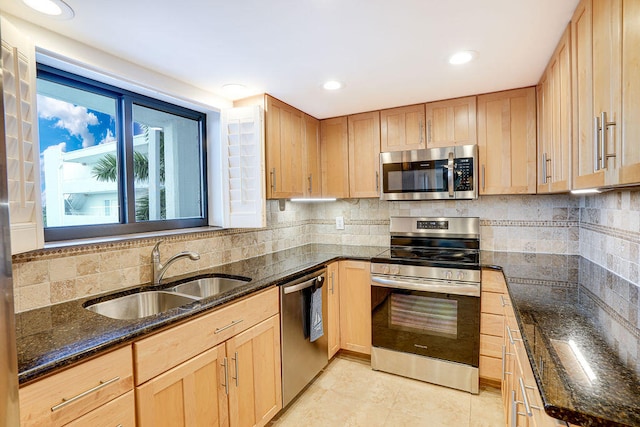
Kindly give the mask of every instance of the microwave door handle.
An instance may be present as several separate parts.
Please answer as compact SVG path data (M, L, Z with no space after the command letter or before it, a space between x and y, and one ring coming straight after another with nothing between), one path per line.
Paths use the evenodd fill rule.
M454 154L453 152L449 152L447 170L448 168L448 189L449 197L453 198L454 196Z

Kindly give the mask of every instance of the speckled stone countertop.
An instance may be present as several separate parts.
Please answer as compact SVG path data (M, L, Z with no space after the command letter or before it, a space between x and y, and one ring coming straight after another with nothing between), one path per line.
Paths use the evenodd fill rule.
M593 310L594 304L605 304L591 291L593 282L607 282L612 274L601 267L577 256L503 253L482 253L482 264L502 267L507 280L508 288L527 352L547 413L553 417L583 426L640 426L640 381L635 372L627 368L603 337L607 328L600 324ZM578 349L592 373L588 374L578 361L576 354L572 347Z
M368 260L387 248L329 245L308 245L213 268L197 275L216 274L249 277L251 281L226 293L157 315L135 320L121 320L111 319L92 312L82 306L88 301L101 300L95 296L16 314L16 326L19 378L21 385L85 358L129 342L143 335L171 324L182 321L218 306L261 289L281 284L332 261L344 258ZM122 295L137 292L140 288L130 288L119 292L110 294L108 300L114 295ZM186 277L171 279L173 283L187 278Z

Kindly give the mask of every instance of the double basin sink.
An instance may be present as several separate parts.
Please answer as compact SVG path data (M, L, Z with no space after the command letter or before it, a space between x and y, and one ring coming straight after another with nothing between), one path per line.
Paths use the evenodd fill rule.
M91 300L86 304L85 308L98 314L115 319L138 319L162 313L172 309L188 305L196 301L224 293L249 282L251 279L243 277L233 277L213 276L190 280L161 290L144 291L115 298L100 302L91 303Z

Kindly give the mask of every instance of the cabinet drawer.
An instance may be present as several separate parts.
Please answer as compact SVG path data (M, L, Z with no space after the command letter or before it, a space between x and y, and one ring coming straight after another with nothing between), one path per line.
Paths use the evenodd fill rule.
M504 337L504 320L503 315L497 314L481 313L481 323L480 330L481 334L491 335L502 338Z
M104 355L85 362L21 388L19 392L20 402L21 423L22 427L39 425L56 426L63 425L84 415L119 396L133 389L133 376L131 347L127 346Z
M68 424L66 427L84 427L88 426L95 427L111 427L115 426L130 427L135 427L135 405L134 392L130 391L125 394L96 409Z
M479 362L479 377L495 381L500 381L502 378L502 362L501 358L497 358L486 356L481 355Z
M506 286L503 273L501 271L486 269L481 270L482 278L481 277L482 284L482 291L501 293L506 293Z
M500 297L504 295L500 293L486 292L482 291L481 294L481 313L502 314L503 312L502 300Z
M135 384L139 385L185 361L222 342L279 312L279 297L278 288L274 287L266 291L239 301L231 303L213 312L138 341L133 344L134 352Z
M502 352L503 338L495 336L486 335L480 334L480 355L491 356L491 357L502 358Z

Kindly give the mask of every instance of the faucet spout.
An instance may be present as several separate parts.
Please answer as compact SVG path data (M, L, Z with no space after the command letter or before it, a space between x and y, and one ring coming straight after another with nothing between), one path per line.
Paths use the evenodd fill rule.
M174 255L169 258L164 265L160 261L160 255L159 246L162 241L157 242L152 251L153 279L153 285L160 285L160 282L167 270L169 266L179 259L187 257L192 260L196 261L200 259L200 255L196 252L188 251L184 251Z

